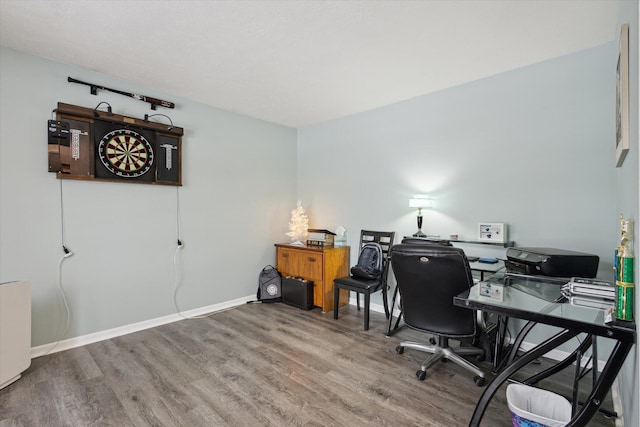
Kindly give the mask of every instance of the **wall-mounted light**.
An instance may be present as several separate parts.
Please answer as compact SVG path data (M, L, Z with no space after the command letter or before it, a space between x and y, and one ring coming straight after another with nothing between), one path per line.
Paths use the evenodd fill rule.
M418 212L417 219L418 231L412 236L417 237L427 237L421 230L423 218L422 213L422 208L429 208L433 207L433 200L426 195L414 195L409 201L409 208L418 208Z
M104 101L101 101L93 110L93 114L95 118L99 117L99 114L98 109L102 104L106 104L107 106L107 113L110 117L113 113L112 112L112 108L110 104Z
M144 122L147 123L149 122L149 118L159 116L164 117L169 120L170 124L167 129L169 131L173 129L173 123L170 117L164 114L157 113L155 114L150 115L146 114L144 116Z

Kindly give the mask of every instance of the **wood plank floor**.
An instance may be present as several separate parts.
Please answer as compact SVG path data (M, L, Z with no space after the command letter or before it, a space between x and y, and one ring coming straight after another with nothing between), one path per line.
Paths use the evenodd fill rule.
M319 309L305 311L281 304L247 304L200 319L185 320L35 359L20 380L0 391L0 427L17 426L339 426L379 425L400 426L467 426L482 389L474 384L473 375L452 363L439 364L429 371L425 381L416 380L415 374L425 354L407 349L401 356L394 351L401 339L425 341L426 336L405 328L392 337L384 337L385 322L383 314L371 313L371 330L362 331L363 314L351 306L340 309L340 319L334 320L331 313L321 313ZM499 427L512 425L503 387L495 396L483 420L483 426ZM615 421L598 414L591 426L615 426ZM570 372L555 382L565 389ZM484 362L481 367L491 370Z

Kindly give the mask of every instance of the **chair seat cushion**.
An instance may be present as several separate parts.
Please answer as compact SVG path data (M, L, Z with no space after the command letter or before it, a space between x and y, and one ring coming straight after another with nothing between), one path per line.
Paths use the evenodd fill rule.
M358 278L350 276L348 277L338 278L334 280L334 286L338 286L341 288L351 290L358 292L374 292L378 290L381 286L382 282L380 279L366 279Z

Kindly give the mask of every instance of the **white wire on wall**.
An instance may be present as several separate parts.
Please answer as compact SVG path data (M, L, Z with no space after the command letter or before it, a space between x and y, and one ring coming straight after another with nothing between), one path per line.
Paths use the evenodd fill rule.
M182 260L181 253L184 245L181 239L180 222L181 217L180 210L179 185L176 188L176 219L177 241L177 247L174 253L173 261L174 271L173 303L176 311L179 316L184 319L199 319L208 317L215 313L211 313L197 316L185 316L179 306L177 299L177 294L182 284Z
M65 326L56 339L56 340L52 347L47 350L42 356L45 356L49 354L57 347L68 331L70 325L71 313L62 284L62 267L66 259L70 258L74 254L66 247L65 224L64 208L63 185L63 180L59 178L60 197L61 241L64 254L60 259L58 265L57 284L57 288L64 305L66 317Z

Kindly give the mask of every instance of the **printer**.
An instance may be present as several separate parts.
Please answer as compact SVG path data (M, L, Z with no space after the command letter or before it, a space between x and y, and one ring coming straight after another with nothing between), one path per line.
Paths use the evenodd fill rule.
M573 277L592 278L596 277L599 263L599 257L595 255L567 250L550 248L508 248L506 254L507 260L504 262L508 272L530 275L539 275L568 278Z

